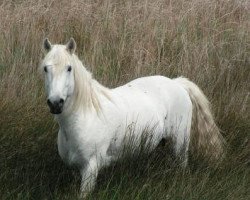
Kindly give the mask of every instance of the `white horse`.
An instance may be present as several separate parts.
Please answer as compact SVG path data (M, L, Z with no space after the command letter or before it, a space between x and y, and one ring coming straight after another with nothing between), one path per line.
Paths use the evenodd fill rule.
M59 124L60 128L58 135L58 150L61 157L66 163L76 165L79 169L82 176L81 191L86 194L94 189L98 172L101 166L109 164L111 159L116 159L116 153L112 153L120 150L125 137L127 127L133 125L133 134L137 137L141 137L143 132L142 129L147 127L152 130L153 148L164 138L171 136L175 141L174 149L176 153L182 157L185 166L187 159L187 154L190 138L195 141L191 147L199 151L205 148L205 153L212 158L219 158L223 152L222 143L223 139L214 121L209 107L209 103L201 90L193 83L185 78L170 79L162 76L154 76L139 78L114 89L109 89L103 86L91 77L91 73L86 70L82 63L74 53L77 45L72 37L66 45L51 44L48 39L44 39L44 48L47 54L45 56L40 67L43 72L45 79L45 85L47 96L47 101L51 113L55 114L55 117ZM194 131L191 136L191 123Z

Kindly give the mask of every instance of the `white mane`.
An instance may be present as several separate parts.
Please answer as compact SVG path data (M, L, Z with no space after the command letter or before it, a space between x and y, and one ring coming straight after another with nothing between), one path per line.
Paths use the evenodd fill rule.
M86 111L88 109L94 108L97 112L98 113L102 110L101 105L99 99L99 95L103 95L107 97L108 97L108 89L103 86L96 81L92 78L92 74L86 70L82 63L76 55L72 55L72 60L74 71L75 82L74 95L73 99L74 97L72 108L74 110L78 109L82 109Z

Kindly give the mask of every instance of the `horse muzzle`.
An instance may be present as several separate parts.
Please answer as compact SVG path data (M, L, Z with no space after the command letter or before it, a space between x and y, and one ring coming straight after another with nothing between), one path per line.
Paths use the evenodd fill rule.
M58 114L62 113L64 104L64 100L61 98L56 100L52 100L48 99L47 102L47 103L50 109L50 112L53 114Z

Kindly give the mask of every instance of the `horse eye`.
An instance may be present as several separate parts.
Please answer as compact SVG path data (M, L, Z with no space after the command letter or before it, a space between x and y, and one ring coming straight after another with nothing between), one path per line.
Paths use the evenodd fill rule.
M67 71L69 72L73 69L71 68L73 67L69 66Z
M47 67L45 65L44 70L46 73L47 71Z

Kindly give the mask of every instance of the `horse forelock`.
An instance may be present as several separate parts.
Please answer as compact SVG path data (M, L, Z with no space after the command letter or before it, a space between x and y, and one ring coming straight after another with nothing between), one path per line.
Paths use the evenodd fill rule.
M65 69L65 66L70 65L72 59L70 53L68 52L67 51L65 46L63 45L53 45L52 49L47 54L42 62L42 63L41 67L48 66L52 66L54 67L54 71L57 75L61 70Z

